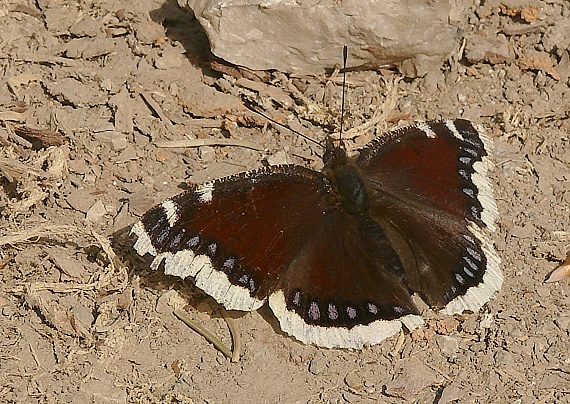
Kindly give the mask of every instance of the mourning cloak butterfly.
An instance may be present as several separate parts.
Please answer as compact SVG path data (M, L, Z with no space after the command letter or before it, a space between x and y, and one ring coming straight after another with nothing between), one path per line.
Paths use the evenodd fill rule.
M165 201L148 211L132 229L138 238L133 248L141 255L149 253L155 257L151 265L155 270L164 262L165 274L193 278L196 285L228 309L248 311L257 309L267 301L284 331L303 342L324 347L360 348L377 343L399 331L403 324L410 330L424 323L410 295L415 293L431 306L448 314L479 310L502 285L502 275L491 238L497 211L489 179L491 139L469 121L458 119L421 123L387 133L371 142L354 158L348 158L343 145L335 146L329 139L324 156L324 168L321 173L295 165L270 166L198 185L192 185L190 190Z

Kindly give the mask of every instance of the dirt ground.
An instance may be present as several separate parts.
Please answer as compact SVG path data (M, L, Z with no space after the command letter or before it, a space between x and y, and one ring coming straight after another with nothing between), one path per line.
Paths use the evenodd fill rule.
M190 12L179 9L174 0L111 1L9 0L0 4L0 385L1 403L402 403L570 403L570 280L543 282L570 250L570 54L569 1L458 1L469 10L460 45L440 69L418 79L405 78L391 70L350 73L347 109L349 147L357 148L385 130L425 119L464 117L481 123L494 139L496 170L492 173L500 213L497 246L506 280L500 293L479 313L448 318L426 309L427 326L358 352L321 349L301 344L282 334L267 307L251 313L230 313L241 337L241 361L231 362L172 314L173 307L186 306L189 316L231 344L228 328L216 303L189 284L154 272L132 251L128 228L153 204L179 192L188 181L201 181L272 163L289 162L319 168L319 160L306 141L288 131L275 127L244 109L239 96L247 94L275 118L317 138L338 124L340 105L339 76L291 77L274 72L251 82L211 69L206 40ZM202 139L202 147L171 148L171 141ZM228 145L211 145L212 138L225 140Z

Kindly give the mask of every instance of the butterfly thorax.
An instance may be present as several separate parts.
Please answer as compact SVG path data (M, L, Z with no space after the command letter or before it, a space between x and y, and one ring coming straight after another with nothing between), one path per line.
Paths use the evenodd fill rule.
M339 199L346 212L352 215L359 215L367 212L369 205L369 196L362 177L355 165L351 163L342 144L340 146L334 146L331 141L327 141L326 150L323 159L325 165L323 171L325 175L331 183L331 187Z

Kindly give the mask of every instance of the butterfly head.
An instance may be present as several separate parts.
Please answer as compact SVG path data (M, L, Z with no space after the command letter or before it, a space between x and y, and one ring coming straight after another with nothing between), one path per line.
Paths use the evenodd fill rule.
M345 146L342 141L336 141L330 137L327 137L325 141L325 151L323 156L323 160L325 168L325 170L333 170L339 167L346 166L348 163L348 159Z

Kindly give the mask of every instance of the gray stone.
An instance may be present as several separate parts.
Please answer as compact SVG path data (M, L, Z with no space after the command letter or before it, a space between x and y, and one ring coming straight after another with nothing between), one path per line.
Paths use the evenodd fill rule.
M442 335L438 335L436 341L442 353L449 357L453 357L457 356L457 354L459 347L459 343L458 339L453 337Z
M459 402L467 394L464 390L458 387L451 385L445 387L441 396L437 404L445 404L453 402Z
M451 7L450 2L425 0L413 1L387 0L376 2L353 0L338 2L332 0L310 1L264 0L177 0L180 5L191 9L207 34L213 54L233 64L256 70L276 69L283 72L306 74L318 74L341 64L341 48L346 43L349 49L349 67L364 69L375 69L388 66L397 66L408 76L422 75L448 55L455 44L458 31L448 20L463 14Z
M327 361L325 357L321 354L317 352L314 357L309 364L308 371L314 375L318 375L324 372L327 368Z
M555 24L548 29L542 41L546 50L549 52L555 51L561 55L564 51L570 47L570 19L564 18L555 23Z
M443 377L435 372L430 368L422 363L418 358L409 358L399 362L400 370L393 380L385 384L385 393L389 396L401 398L405 400L411 400L416 397L423 390L431 386L437 385L443 382Z
M505 36L499 33L497 36L491 37L471 36L467 41L465 51L465 56L470 63L480 63L485 62L491 64L498 64L508 62L514 60L514 54Z

